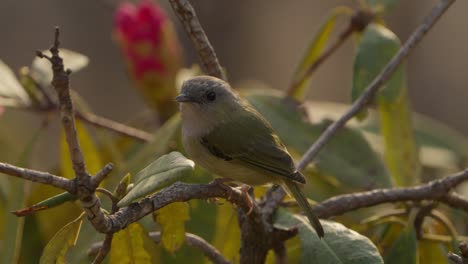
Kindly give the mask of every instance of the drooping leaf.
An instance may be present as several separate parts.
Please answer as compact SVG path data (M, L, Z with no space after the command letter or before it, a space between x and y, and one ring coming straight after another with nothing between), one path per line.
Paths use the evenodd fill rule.
M373 151L369 144L360 132L354 128L345 127L338 132L323 149L314 161L314 165L320 174L334 179L338 185L333 188L336 192L352 191L380 187L391 187L392 183L384 165L377 153ZM278 96L255 94L252 93L246 97L253 105L270 123L287 147L290 152L304 153L315 141L324 130L330 122L326 121L319 124L311 124L305 120L299 113L292 109ZM314 199L321 198L325 198L313 196ZM328 196L335 193L329 193ZM310 194L314 195L315 191Z
M185 240L185 222L190 219L189 211L189 207L187 203L183 202L175 202L177 203L172 203L162 208L155 212L156 216L156 220L161 226L161 238L162 244L165 249L171 253L175 252L181 247Z
M90 174L94 174L98 172L103 166L99 153L99 150L96 146L93 140L87 130L84 124L80 121L76 119L76 126L78 137L79 142L83 153L87 169ZM73 167L68 147L66 140L64 131L62 130L61 134L60 147L61 167L63 176L70 179L74 177Z
M294 90L292 94L289 95L301 102L304 98L306 93L307 87L311 79L311 75L300 82L299 81L303 76L309 67L315 63L318 58L322 53L331 34L337 19L340 15L348 15L352 13L352 11L349 7L339 6L341 7L334 8L331 13L320 27L302 58L301 62L297 67L293 79L292 85L297 85Z
M64 192L49 198L33 205L27 208L22 209L14 211L13 213L17 216L28 216L28 215L36 213L36 212L56 207L66 202L73 201L77 199L77 197L73 195L68 192Z
M11 189L8 193L7 213L5 215L5 226L7 227L3 241L9 241L1 248L0 255L3 263L17 263L19 260L22 243L24 224L24 218L19 218L10 213L8 213L18 208L24 207L29 196L32 183L15 177L9 177L9 186ZM33 135L31 139L27 143L18 160L17 164L26 168L29 164L33 150L40 137L43 127L40 127Z
M0 60L0 106L19 107L27 107L31 105L31 101L28 95L18 80L13 72L4 62ZM2 111L0 108L0 112Z
M144 239L147 235L141 225L137 223L133 223L126 228L116 233L115 233L109 254L109 263L133 263L144 264L146 263L151 264L152 262L150 255L146 250L144 246Z
M396 184L400 186L404 186L411 185L418 182L420 169L419 154L419 150L414 136L407 90L406 78L404 70L404 64L402 64L392 77L384 85L382 89L377 96L377 104L380 116L380 121L381 133L384 139L385 147L385 157L386 163ZM354 63L354 70L352 96L354 101L372 81L391 59L401 46L399 39L393 32L381 25L375 24L371 24L365 30L360 41Z
M194 166L194 162L186 158L178 152L172 152L162 156L142 170L136 175L137 181L133 187L118 204L119 207L125 206L137 199L152 193L159 189L167 186L189 175L193 170Z
M37 57L33 61L30 68L31 76L43 87L47 87L51 85L53 75L51 65L48 60ZM72 70L72 72L76 72L80 70L88 65L89 61L88 57L84 55L77 52L65 49L59 49L60 56L62 57L64 64L66 68ZM42 52L50 57L50 51L47 50Z
M75 245L79 234L82 222L82 215L76 219L71 222L58 231L54 236L48 243L44 249L43 253L40 259L40 264L45 264L66 263L66 255L69 249Z
M274 226L280 229L288 229L296 226L299 230L298 234L300 238L302 247L302 254L300 263L310 263L312 259L317 263L345 263L347 264L384 263L376 247L367 237L363 236L352 230L347 228L341 224L330 221L321 221L325 231L325 236L321 239L318 237L306 218L298 215L294 215L285 209L279 209L275 215Z
M388 103L383 100L379 100L378 108L380 115L380 121L381 131L385 144L385 157L386 163L393 177L395 183L399 186L410 186L415 184L420 181L420 177L421 166L419 158L419 147L417 144L413 129L406 88L402 92L400 97L396 102Z
M437 242L425 240L420 240L418 243L418 253L419 263L423 264L450 264L449 260L447 256L447 251L442 244Z
M415 231L413 225L409 225L403 229L399 236L385 254L384 260L386 264L407 264L405 263L412 264L417 263L417 240Z

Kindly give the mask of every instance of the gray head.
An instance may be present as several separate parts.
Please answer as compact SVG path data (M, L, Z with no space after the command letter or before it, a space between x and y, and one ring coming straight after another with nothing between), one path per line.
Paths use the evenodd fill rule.
M176 97L176 101L180 103L186 103L197 104L203 106L211 106L223 101L236 99L237 97L232 90L227 82L217 78L208 76L198 76L184 82L182 86L180 94Z

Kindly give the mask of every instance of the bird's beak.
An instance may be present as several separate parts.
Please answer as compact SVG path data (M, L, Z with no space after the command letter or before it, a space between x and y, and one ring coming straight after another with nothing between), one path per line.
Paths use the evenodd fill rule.
M185 94L179 94L175 99L176 101L180 103L185 102L191 102L195 101L189 96Z

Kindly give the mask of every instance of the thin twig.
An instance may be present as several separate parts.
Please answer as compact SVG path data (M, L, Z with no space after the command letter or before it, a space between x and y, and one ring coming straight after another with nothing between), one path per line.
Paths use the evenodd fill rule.
M185 30L191 39L193 43L197 50L197 53L200 59L203 68L206 74L225 80L227 79L222 68L218 60L217 56L204 31L196 15L195 11L188 0L169 0L170 3L175 13L183 25Z
M364 30L367 26L373 19L375 15L371 12L367 10L359 10L352 16L346 28L339 34L337 39L320 54L317 58L304 72L298 79L294 81L288 89L287 94L289 96L293 95L298 88L302 82L308 78L335 52L342 46L351 35L355 32Z
M111 248L113 237L114 234L113 233L109 233L105 235L105 238L103 242L102 241L99 248L98 248L96 256L92 263L95 264L100 264L105 258L109 252Z
M94 176L92 177L91 182L91 188L95 189L96 188L97 188L104 179L111 173L113 169L113 165L112 163L108 163Z
M381 86L388 80L411 51L419 42L423 37L432 27L455 0L442 0L438 5L433 8L431 12L412 34L383 70L380 73L367 87L360 97L356 100L348 111L336 121L331 124L327 128L307 151L303 156L296 168L301 171L312 161L319 152L332 137L340 129L352 118L371 102Z
M75 192L74 184L69 180L63 177L58 176L45 172L38 171L19 167L9 164L0 162L0 172L5 174L18 177L23 179L48 185L65 190L71 193Z
M225 258L217 249L202 238L194 234L190 233L185 233L185 242L190 246L198 249L215 264L229 264L232 263L225 259ZM89 250L88 253L89 256L93 256L97 254L98 250L103 246L103 242L97 242L92 245ZM147 235L156 243L159 244L161 241L161 232L151 232Z
M81 120L86 122L92 125L106 129L110 131L118 133L122 135L130 137L144 142L149 142L152 138L152 134L121 123L115 121L92 113L86 112L76 111L76 117Z

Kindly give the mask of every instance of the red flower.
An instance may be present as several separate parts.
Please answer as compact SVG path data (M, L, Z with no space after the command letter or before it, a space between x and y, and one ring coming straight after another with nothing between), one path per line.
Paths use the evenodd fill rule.
M175 86L175 76L180 68L181 58L179 45L170 20L167 17L161 7L148 0L143 0L136 5L129 3L123 3L117 10L115 14L115 34L117 41L126 60L130 73L146 100L156 107L159 112L166 111L168 105L174 108L173 98L177 92Z

